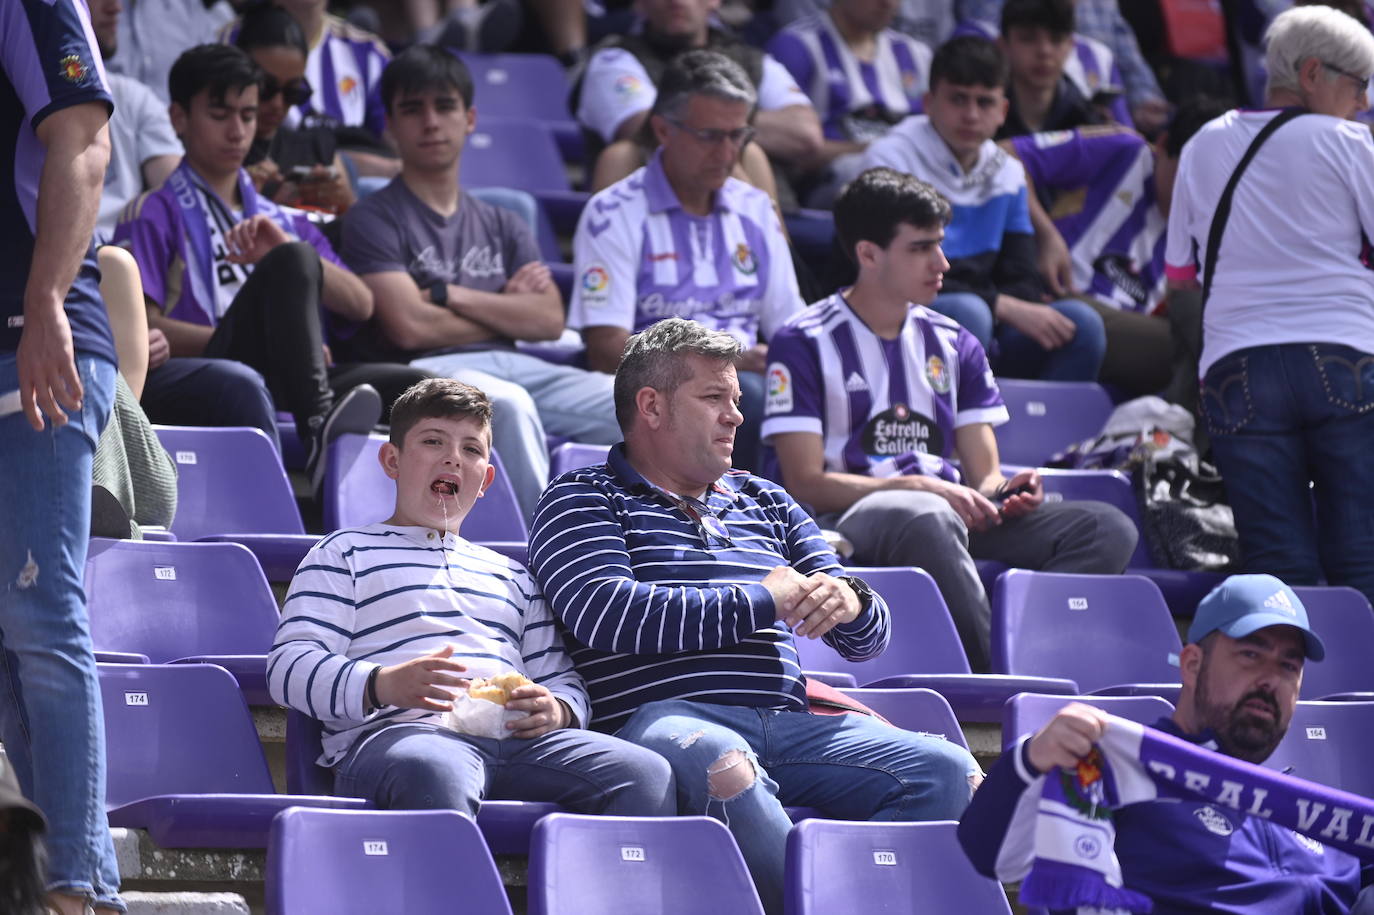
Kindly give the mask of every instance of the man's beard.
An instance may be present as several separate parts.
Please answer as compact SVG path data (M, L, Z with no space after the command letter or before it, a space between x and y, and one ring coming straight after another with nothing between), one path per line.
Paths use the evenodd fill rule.
M1221 749L1227 755L1256 764L1261 763L1271 755L1286 734L1286 726L1282 723L1278 703L1272 692L1256 689L1244 695L1231 707L1211 703L1204 670L1200 674L1195 701L1204 727L1213 729ZM1245 704L1253 700L1265 703L1273 714L1272 719L1267 720L1246 709Z

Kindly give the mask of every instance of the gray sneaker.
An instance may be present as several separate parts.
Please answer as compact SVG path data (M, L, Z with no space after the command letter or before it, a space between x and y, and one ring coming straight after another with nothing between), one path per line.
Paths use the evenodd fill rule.
M312 495L318 497L323 483L328 447L339 436L348 433L366 435L370 433L382 416L383 407L380 395L372 385L360 384L337 397L333 406L320 426L318 434L311 443L305 471L310 483Z

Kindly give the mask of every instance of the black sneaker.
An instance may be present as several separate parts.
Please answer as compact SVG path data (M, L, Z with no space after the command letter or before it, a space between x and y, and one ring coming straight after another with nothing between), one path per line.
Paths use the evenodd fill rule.
M322 487L326 462L325 456L330 444L341 435L348 433L368 435L381 417L383 408L380 394L369 384L360 384L339 396L319 427L318 433L311 438L305 472L310 484L312 494L317 497Z

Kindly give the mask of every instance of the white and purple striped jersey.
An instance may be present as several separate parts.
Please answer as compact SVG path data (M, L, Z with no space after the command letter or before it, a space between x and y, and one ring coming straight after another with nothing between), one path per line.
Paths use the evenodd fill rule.
M933 52L926 44L889 28L877 34L874 59L870 62L860 60L841 36L829 15L823 12L792 23L774 36L768 45L768 52L785 66L810 99L822 123L824 135L830 139L866 142L876 139L907 114L920 113L922 97L926 90Z
M764 440L783 433L804 432L822 436L826 470L882 477L923 474L960 482L959 472L950 461L955 452L955 429L977 423L1002 424L1009 416L982 348L974 336L951 319L918 305L911 306L899 336L891 341L878 336L852 311L842 292L816 303L787 322L770 343L766 415L761 432Z
M675 316L695 320L711 328L731 334L746 348L770 338L786 319L803 308L790 252L770 198L765 192L731 177L716 194L713 214L698 217L683 209L663 170L660 150L653 155L649 164L593 196L580 217L574 244L576 277L567 323L573 329L610 325L636 332L662 319Z
M1100 301L1125 310L1152 314L1163 304L1166 290L1165 259L1167 220L1156 201L1153 155L1147 143L1134 132L1091 127L1012 138L1016 153L1038 190L1052 190L1054 201L1049 213L1070 250L1076 288Z

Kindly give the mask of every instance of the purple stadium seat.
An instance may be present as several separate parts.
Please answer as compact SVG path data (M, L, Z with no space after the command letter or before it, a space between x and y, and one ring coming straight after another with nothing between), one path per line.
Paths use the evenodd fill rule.
M900 688L929 688L943 695L962 721L998 721L1004 700L1017 692L1032 691L1072 694L1080 691L1075 683L1067 679L973 674L942 596L928 573L914 568L855 568L850 569L885 597L892 611L891 640L887 649L875 659L859 662L848 661L819 639L796 639L802 670L852 674L858 683L867 687Z
M93 654L97 663L106 664L147 664L152 663L147 655L139 653L95 650Z
M462 181L466 187L506 187L526 191L535 197L553 229L571 234L591 194L573 190L550 126L539 121L483 116L468 138L462 160Z
M1374 702L1343 702L1299 701L1286 736L1264 765L1315 782L1374 799L1374 768L1369 764L1374 751Z
M158 543L94 538L89 548L85 577L93 644L101 651L133 653L144 656L143 663L196 662L214 663L232 672L250 705L272 705L266 684L266 656L271 647L279 619L275 598L254 556L245 547L234 543Z
M713 913L736 915L764 912L740 852L726 827L714 818L695 816L642 818L556 814L544 818L536 825L529 856L529 915L605 915L610 912L694 915Z
M942 737L967 749L967 742L953 710L943 696L933 690L920 688L896 689L842 688L841 692L862 703L885 718L896 727Z
M606 462L610 446L588 444L573 442L567 442L552 450L550 458L550 479L552 480L563 473Z
M1115 716L1150 726L1161 718L1173 715L1174 707L1168 700L1155 696L1066 696L1023 693L1012 697L1004 708L1002 740L1004 750L1009 747L1022 735L1036 731L1046 723L1064 706L1071 702L1078 702L1097 707Z
M1102 387L1092 382L1059 382L998 378L997 383L1010 414L1010 420L996 429L1000 458L1005 463L1037 467L1069 445L1099 434L1112 409L1111 399Z
M564 161L580 163L584 154L584 140L581 128L568 108L569 86L565 69L554 57L541 54L494 54L460 53L458 55L468 66L474 81L474 105L480 112L482 125L498 112L503 118L526 119L541 122L551 130Z
M1163 695L1173 701L1178 689L1177 658L1181 645L1176 627L1156 585L1138 575L1077 575L1010 570L999 578L992 600L992 669L1009 674L1071 677L1087 693L1104 694L1116 687L1132 684L1131 694Z
M287 714L286 747L286 784L288 792L295 794L332 795L334 791L333 771L315 763L322 751L320 722L295 710L289 710ZM485 800L476 821L492 854L526 855L529 851L531 833L536 822L545 816L563 810L556 803L530 801Z
M266 899L268 915L296 915L308 912L328 912L334 915L374 915L386 912L437 912L458 910L495 915L509 915L511 908L498 870L473 821L456 812L444 810L406 811L354 811L293 808L280 812L272 823L266 875Z
M853 689L859 687L853 674L845 673L806 670L802 672L808 679L812 679L838 689Z
M1132 567L1154 567L1144 537L1136 499L1129 477L1118 470L1066 470L1046 469L1041 471L1046 501L1081 501L1094 500L1113 505L1127 515L1141 535L1130 561ZM1004 467L1004 473L1011 476Z
M301 559L319 538L305 532L289 480L269 439L259 429L155 426L160 441L178 466L178 507L171 529L179 540L219 540L243 543L256 555L270 580L289 580Z
M164 665L101 665L99 666L106 734L108 815L111 826L146 829L155 843L163 847L265 847L273 816L290 805L359 808L368 806L357 799L276 795L251 715L232 677L224 669L208 664Z
M331 444L324 486L324 524L330 531L383 521L392 515L395 505L395 484L381 468L377 456L386 438L380 435L365 436L344 434ZM515 499L514 492L502 469L499 457L493 450L491 462L496 468L495 479L484 495L476 501L461 530L462 537L472 541L494 541L523 542L528 539L528 531Z
M1365 701L1374 700L1374 668L1370 665L1374 656L1374 610L1361 592L1347 587L1300 587L1295 589L1306 609L1311 623L1327 648L1324 661L1305 663L1301 695L1303 699L1346 698Z
M957 842L955 821L886 823L809 820L792 827L786 846L787 876L784 911L789 915L867 915L878 912L935 912L965 915L1010 915L1011 909L1000 883L977 873Z

